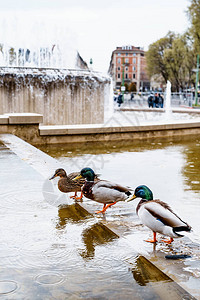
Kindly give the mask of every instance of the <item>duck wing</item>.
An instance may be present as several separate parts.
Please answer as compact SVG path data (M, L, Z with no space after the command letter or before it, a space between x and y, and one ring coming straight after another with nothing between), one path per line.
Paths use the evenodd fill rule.
M132 189L129 187L123 186L106 180L99 180L99 181L95 183L95 187L98 188L103 187L111 190L115 190L120 192L129 194L130 196Z
M186 228L191 229L189 225L178 217L166 203L159 200L151 200L153 201L149 201L144 204L143 204L145 209L154 217L158 220L162 222L164 225L169 226L175 228L179 228L183 230L186 230Z
M71 173L68 175L67 176L70 181L73 181L73 184L79 183L81 186L85 183L85 178L80 178L74 181L72 180L81 174L79 173L81 172L74 172L72 173Z
M79 175L80 175L80 172L73 172L69 174L68 173L67 177L72 180L73 179Z
M125 201L131 193L130 194L131 188L122 186L118 184L104 180L98 180L93 186L92 191L94 196L94 200L98 202L105 203L111 203L121 201Z

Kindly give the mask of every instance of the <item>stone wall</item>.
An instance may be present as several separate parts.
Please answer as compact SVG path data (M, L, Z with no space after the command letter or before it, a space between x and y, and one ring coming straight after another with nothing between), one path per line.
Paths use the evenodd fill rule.
M174 123L166 123L154 125L123 126L116 125L116 126L103 125L99 124L93 125L64 125L44 126L40 125L43 119L42 115L29 113L23 114L21 113L15 114L0 115L0 134L13 134L29 143L33 145L40 145L72 143L101 142L129 140L130 141L151 139L152 138L163 138L192 135L199 136L200 132L200 124L199 120L181 121Z
M109 77L103 77L93 72L87 71L47 69L25 68L0 68L0 114L11 113L37 113L43 115L43 125L95 124L104 123L104 101L108 101L110 81Z

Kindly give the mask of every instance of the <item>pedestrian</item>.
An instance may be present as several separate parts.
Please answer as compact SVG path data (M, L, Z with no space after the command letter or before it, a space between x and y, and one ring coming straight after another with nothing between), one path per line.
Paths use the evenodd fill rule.
M154 99L154 107L158 108L159 106L158 97L158 93L156 93Z
M123 102L123 98L121 93L119 93L117 101L118 105L119 108Z
M134 98L134 93L132 91L131 95L131 99L129 100L133 100Z
M163 96L159 93L158 96L158 104L160 108L163 108L164 100Z
M154 105L154 97L153 93L151 93L148 98L148 104L149 108L152 107L153 109Z

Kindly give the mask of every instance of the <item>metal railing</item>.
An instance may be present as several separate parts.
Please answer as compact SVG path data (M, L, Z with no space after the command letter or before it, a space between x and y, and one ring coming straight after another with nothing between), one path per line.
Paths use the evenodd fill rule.
M195 104L195 94L191 92L187 92L185 93L171 93L171 106L174 107L192 107L193 104ZM148 105L148 98L150 94L149 92L143 92L139 93L133 93L133 96L135 97L131 97L131 93L125 93L124 96L124 103L121 105L125 106L129 105L127 106L144 107L142 106L147 107ZM164 105L165 103L166 93L161 93L164 99Z

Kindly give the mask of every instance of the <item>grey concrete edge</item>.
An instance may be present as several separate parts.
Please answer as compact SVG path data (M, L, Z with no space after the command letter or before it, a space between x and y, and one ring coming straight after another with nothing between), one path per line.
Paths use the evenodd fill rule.
M145 125L131 126L95 126L97 125L91 126L87 126L79 125L81 126L76 125L72 126L72 125L68 126L66 125L44 126L40 125L39 127L39 131L41 136L62 135L66 135L89 134L96 134L113 133L117 133L147 131L173 130L177 129L194 128L200 128L200 120L199 122L191 120L188 122L184 121L171 123L153 124Z

